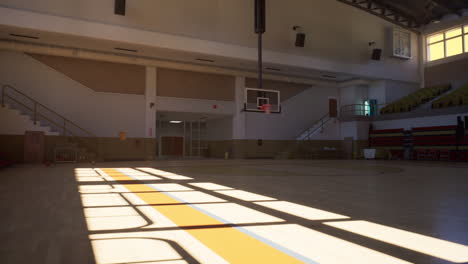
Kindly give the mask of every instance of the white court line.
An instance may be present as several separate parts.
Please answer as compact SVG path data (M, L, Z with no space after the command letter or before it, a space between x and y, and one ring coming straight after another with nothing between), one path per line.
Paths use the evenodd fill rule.
M264 201L275 200L277 199L249 192L240 190L226 190L222 191L216 191L214 192L218 193L235 198L246 201Z
M382 225L366 221L345 221L341 222L337 222L323 223L325 224L340 229L364 236L408 249L432 256L449 261L457 263L463 263L468 262L468 246L463 245L435 238L403 230Z
M320 220L343 219L349 219L350 217L318 209L286 201L273 201L269 202L254 202L256 204L285 213L300 217L309 220Z

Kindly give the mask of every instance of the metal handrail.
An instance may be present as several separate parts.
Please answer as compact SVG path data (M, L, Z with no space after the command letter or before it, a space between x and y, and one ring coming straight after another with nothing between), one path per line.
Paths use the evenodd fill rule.
M304 138L310 138L310 134L311 135L317 131L318 129L322 129L326 123L328 123L331 119L329 113L326 114L312 124L313 125L309 127L301 132L298 137L299 137L305 133L307 133L307 136ZM320 123L321 123L321 125L313 130L314 131L310 131L316 124Z
M340 111L340 115L342 116L346 113L352 112L355 115L361 116L365 116L366 107L376 107L375 110L376 115L380 114L379 113L379 110L388 105L389 104L376 104L372 105L358 104L348 104L350 105L345 105L341 106ZM362 112L362 114L356 114L356 112ZM359 110L358 108L359 106Z
M326 124L331 121L331 118L327 118L329 119L326 119L324 122L322 118L321 122L322 122L321 126L318 127L311 131L307 134L307 137L310 141L310 136L314 134L314 133L320 129L323 129Z
M313 122L312 126L311 126L304 130L300 133L299 132L299 136L306 132L316 124L322 121L326 118L329 117L329 113L326 113L326 114L314 122Z
M37 116L39 115L41 116L58 127L63 129L63 134L66 135L67 131L74 136L77 137L70 129L67 129L67 124L71 124L73 126L86 134L91 137L96 137L96 135L81 127L76 124L48 107L40 103L36 100L27 95L10 85L3 85L2 87L1 100L1 104L4 108L5 104L5 97L9 98L25 107L33 112L34 125L37 123ZM7 94L6 91L7 88L28 99L33 102L33 107L28 106L12 97ZM58 117L63 120L63 126L59 124L42 114L38 113L37 106L39 106L54 114Z

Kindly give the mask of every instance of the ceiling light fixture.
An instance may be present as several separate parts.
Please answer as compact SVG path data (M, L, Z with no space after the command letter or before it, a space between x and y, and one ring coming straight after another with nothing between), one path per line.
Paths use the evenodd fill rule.
M183 122L184 121L176 120L173 120L171 121L168 122L174 124L179 124Z
M23 38L34 39L39 39L39 37L26 35L21 34L17 34L11 33L8 35L15 37Z
M113 49L121 51L134 52L134 53L138 52L138 51L134 49L120 48L118 47Z
M196 58L196 59L197 61L208 62L212 63L215 61L210 59Z

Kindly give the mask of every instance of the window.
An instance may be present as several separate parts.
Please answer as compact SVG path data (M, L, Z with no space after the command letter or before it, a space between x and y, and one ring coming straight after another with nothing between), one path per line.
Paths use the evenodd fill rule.
M364 115L366 116L370 116L371 112L370 102L369 100L365 100L364 103Z
M465 26L464 29L464 38L465 52L468 52L468 26Z
M468 25L456 28L448 30L444 32L431 35L427 37L427 57L428 61L432 61L461 54L468 51Z

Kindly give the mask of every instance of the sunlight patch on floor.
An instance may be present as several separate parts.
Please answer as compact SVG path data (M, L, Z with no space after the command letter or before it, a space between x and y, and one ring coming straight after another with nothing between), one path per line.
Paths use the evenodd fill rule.
M233 188L217 184L213 183L205 182L203 183L189 183L189 184L206 190L210 190L214 191L215 190L232 190Z
M106 193L104 194L82 194L82 199L83 205L84 207L103 206L111 206L128 205L128 203L118 194L110 194Z
M244 227L256 235L261 236L281 246L292 250L306 257L314 260L321 264L336 264L340 263L353 264L407 264L411 263L379 252L320 232L295 224L288 224L286 225L275 225Z
M162 245L146 244L146 247L151 246L146 250L154 254L158 254L160 249L171 247L169 251L171 255L166 257L170 257L176 254L182 258L186 255L191 255L197 262L203 263L229 264L228 262L216 254L210 249L185 231L181 230L176 230L172 231L156 231L134 232L103 234L94 234L90 236L95 254L103 257L96 258L98 264L109 264L105 262L107 258L111 261L118 260L113 255L115 248L111 247L107 247L107 245L101 246L97 242L96 247L94 242L106 240L111 241L116 241L113 243L122 243L121 239L131 238L132 239L141 239L145 241L158 241L167 243L163 247ZM121 254L128 254L131 248L121 247ZM164 253L162 256L158 255L157 256L149 255L147 258L163 259ZM125 257L128 263L136 262L124 256ZM136 255L133 259L140 259ZM187 263L186 260L182 260L182 263ZM115 262L118 263L126 263L124 262ZM136 252L138 253L138 248Z
M169 179L174 180L191 180L194 179L186 176L173 173L157 169L151 168L136 168L139 170L143 171L159 176Z
M118 170L129 176L138 180L162 180L162 178L146 173L141 171L130 168L119 168L116 170Z
M415 251L442 259L457 263L463 263L468 262L468 246L463 245L415 233L366 221L344 221L342 222L324 223L327 225L361 235Z
M343 219L347 219L350 217L342 215L306 206L290 202L284 201L272 201L270 202L256 202L254 203L271 209L272 209L288 214L303 218L309 220L322 220Z
M226 200L216 197L212 195L208 194L198 191L190 191L186 192L165 192L165 194L169 195L174 198L184 201L186 203L220 203L227 202Z
M162 183L160 184L147 184L151 187L155 188L159 191L164 191L162 192L171 191L193 191L193 189L182 185L181 184L169 183Z
M226 264L231 263L290 263L333 264L337 263L358 264L368 263L377 264L412 264L406 261L377 251L300 225L287 223L281 218L244 206L247 202L283 213L314 221L325 221L349 219L351 217L262 195L208 182L192 183L187 184L207 191L198 191L179 183L144 183L148 180L163 179L147 173L155 174L169 180L186 180L192 178L151 168L119 168L117 169L85 169L75 170L89 231L99 231L99 234L90 234L90 238L95 255L97 264L145 263L166 264L183 264L192 263L191 257L200 263ZM336 228L443 259L458 263L468 262L468 247L454 243L422 235L365 221L339 221L322 223ZM217 197L218 194L242 200L242 205ZM92 181L109 181L109 184L86 184Z
M79 187L78 188L80 193L99 193L112 192L113 190L112 186L106 185L79 185Z
M272 201L277 199L266 196L257 194L250 192L239 190L224 190L222 191L216 191L214 192L218 193L231 197L239 199L245 201Z
M223 219L223 222L234 224L246 224L265 223L280 222L284 222L284 220L249 208L247 207L232 203L223 203L221 204L204 204L196 205L196 208L201 209L206 212L216 217L216 218Z
M92 244L97 262L102 264L125 263L139 263L143 262L146 263L157 262L158 264L163 263L169 263L173 264L176 259L180 263L187 264L181 257L167 242L155 239L141 238L122 238L118 239L111 239L93 240Z

